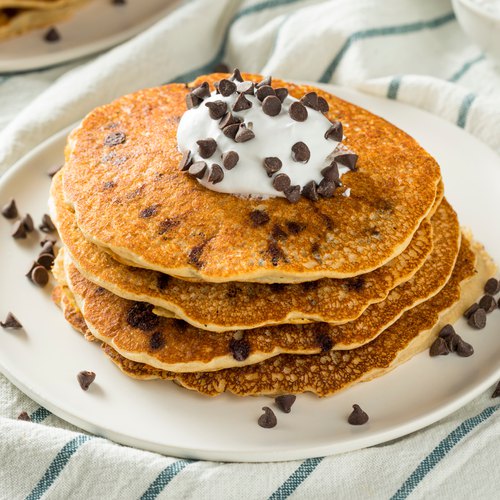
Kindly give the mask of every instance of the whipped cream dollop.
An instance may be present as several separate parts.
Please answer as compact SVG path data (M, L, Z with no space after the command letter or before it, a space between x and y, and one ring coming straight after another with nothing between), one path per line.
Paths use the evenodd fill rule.
M203 186L214 191L230 194L263 198L281 196L295 203L301 195L314 200L324 197L331 197L336 188L342 185L340 179L348 170L354 170L357 157L340 144L343 135L341 122L332 122L319 110L328 111L328 103L314 93L307 94L301 101L288 95L286 89L272 89L270 78L255 86L249 82L238 82L239 71L232 78L218 82L217 91L210 92L206 84L195 89L187 98L188 109L181 118L177 132L178 148L183 154L180 168L195 177Z

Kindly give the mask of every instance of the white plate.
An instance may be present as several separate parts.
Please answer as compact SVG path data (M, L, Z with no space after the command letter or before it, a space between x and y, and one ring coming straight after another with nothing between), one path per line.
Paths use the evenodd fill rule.
M15 241L9 235L11 223L2 218L0 222L0 318L11 309L25 326L26 334L0 330L0 368L10 380L36 401L60 417L82 428L124 444L178 456L227 461L276 461L327 455L369 446L399 437L437 421L465 404L500 379L500 311L490 314L485 330L473 332L461 319L457 330L475 347L475 354L468 359L452 355L435 359L424 353L382 378L356 386L327 399L319 399L311 395L299 396L290 415L277 412L278 426L270 430L257 426L262 406L272 403L268 398L242 398L226 395L211 399L180 388L169 382L160 381L140 382L126 377L100 351L98 346L87 342L66 324L60 312L50 301L49 289L41 290L30 284L24 275L39 247L35 236L26 241ZM493 256L500 262L500 234L496 229L496 203L500 196L500 160L492 151L463 131L431 115L393 101L384 100L341 89L330 89L340 95L386 117L415 136L441 163L448 197L459 213L462 223L471 227ZM0 182L0 203L14 196L21 211L31 213L37 223L46 209L49 181L45 170L62 162L65 131L40 146L13 168ZM360 404L370 415L369 424L359 427L348 426L346 419L354 402ZM79 388L75 375L81 370L94 370L97 374L96 381L86 393Z
M54 24L61 35L61 40L54 43L46 43L43 38L48 28L38 29L5 41L0 41L0 72L14 72L45 68L102 51L123 42L146 29L173 10L181 0L127 0L127 4L116 6L111 4L111 0L93 0L87 5L80 9L68 20Z

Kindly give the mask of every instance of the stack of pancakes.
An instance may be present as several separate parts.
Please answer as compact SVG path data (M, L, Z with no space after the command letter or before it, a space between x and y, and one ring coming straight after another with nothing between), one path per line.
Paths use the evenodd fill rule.
M0 0L0 40L23 34L34 29L50 26L69 17L79 8L91 0Z
M226 391L241 395L298 393L310 391L322 397L387 372L431 345L443 325L454 322L481 293L483 284L494 272L494 264L481 247L461 231L457 216L445 198L438 164L414 139L381 118L316 88L274 80L272 86L286 88L296 99L313 90L329 102L328 118L343 121L347 146L359 155L358 169L343 175L342 183L352 194L314 201L302 198L294 205L284 198L255 199L214 192L200 185L197 180L180 171L176 136L177 126L186 108L186 94L205 81L212 85L228 75L211 74L188 85L172 84L131 94L91 112L68 138L65 166L53 179L50 207L62 241L53 271L58 284L53 299L62 306L66 319L89 339L101 342L105 353L128 375L142 379L163 378L210 396ZM258 75L244 75L247 80L260 81Z

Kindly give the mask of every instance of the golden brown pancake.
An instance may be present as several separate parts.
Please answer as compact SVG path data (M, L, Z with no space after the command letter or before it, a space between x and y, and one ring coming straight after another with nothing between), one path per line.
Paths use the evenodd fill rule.
M437 163L414 139L388 122L357 106L311 86L297 85L275 80L273 86L287 88L292 96L300 98L305 92L314 91L327 100L330 107L328 117L349 125L345 145L359 155L359 171L346 173L342 178L344 186L351 189L350 197L339 196L314 202L304 199L293 205L283 198L247 199L208 190L180 171L176 137L177 125L186 108L185 98L190 89L181 84L171 84L138 92L121 98L90 113L70 135L67 146L63 188L66 201L74 208L78 226L88 240L112 252L125 262L178 277L216 282L239 281L290 282L310 281L326 277L343 278L364 274L380 267L404 251L418 228L433 206L441 176ZM250 214L255 210L265 211L270 221L257 227L252 224ZM125 142L113 146L105 144L106 136L118 132L125 134ZM228 75L212 74L193 82L192 87L206 80L210 84ZM246 79L259 80L259 75L245 75ZM145 210L151 216L141 217Z
M61 191L62 171L52 180L51 203L54 221L57 225L60 236L74 264L85 278L123 298L151 303L156 306L155 312L163 316L180 318L199 328L215 331L225 331L288 323L302 323L317 321L340 324L356 319L370 304L384 300L390 290L411 278L421 268L432 249L432 229L429 220L424 220L405 251L381 268L358 277L343 279L324 279L300 285L274 285L250 283L195 283L177 279L157 272L124 265L112 258L109 254L85 239L77 226L74 214L64 202ZM455 222L455 233L458 234L458 226Z

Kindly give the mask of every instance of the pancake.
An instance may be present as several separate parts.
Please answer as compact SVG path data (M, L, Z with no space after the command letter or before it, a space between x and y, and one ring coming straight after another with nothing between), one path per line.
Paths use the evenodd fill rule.
M184 387L207 395L214 396L226 391L241 396L274 395L310 392L322 397L331 395L356 383L369 381L390 371L430 346L444 324L453 323L462 315L466 308L482 294L484 282L495 272L495 266L482 247L463 238L459 256L451 278L444 288L437 295L404 314L396 323L371 343L357 349L341 353L336 351L310 356L281 355L261 363L244 367L205 373L174 373L132 361L122 356L109 345L103 343L104 352L126 375L143 380L160 378L174 381ZM73 327L85 334L87 329L82 323L73 321ZM66 308L72 309L68 317L78 316L79 312L67 301Z
M155 313L163 316L180 318L199 328L214 331L225 331L288 323L327 322L331 324L341 324L357 318L369 305L385 299L390 290L408 280L421 268L432 249L432 227L428 220L423 221L405 251L381 268L359 277L343 279L324 279L299 285L275 285L248 283L192 283L153 271L126 266L116 261L107 253L84 238L76 223L74 214L64 202L61 190L63 170L54 177L51 193L51 211L62 241L74 264L85 278L125 299L147 302L156 306ZM440 191L436 207L441 202L442 190Z
M90 113L68 138L63 181L65 201L74 209L78 225L86 239L110 251L126 263L183 278L214 282L243 281L292 283L326 278L345 278L367 273L387 263L405 250L414 234L433 206L441 177L437 163L415 140L391 124L361 108L311 86L297 85L275 80L274 87L286 87L292 96L300 98L306 92L314 91L327 100L330 107L329 118L342 120L346 131L345 145L359 155L358 170L344 174L341 181L351 194L312 202L303 198L293 205L283 198L247 199L206 189L195 180L179 171L176 133L178 123L186 108L185 98L190 89L182 84L172 84L140 91L121 98ZM256 227L249 216L256 209L268 214L269 221ZM106 136L119 132L125 134L123 144L105 145ZM207 81L211 84L227 75L213 74L196 80L191 86ZM260 80L260 75L245 75L247 79Z

